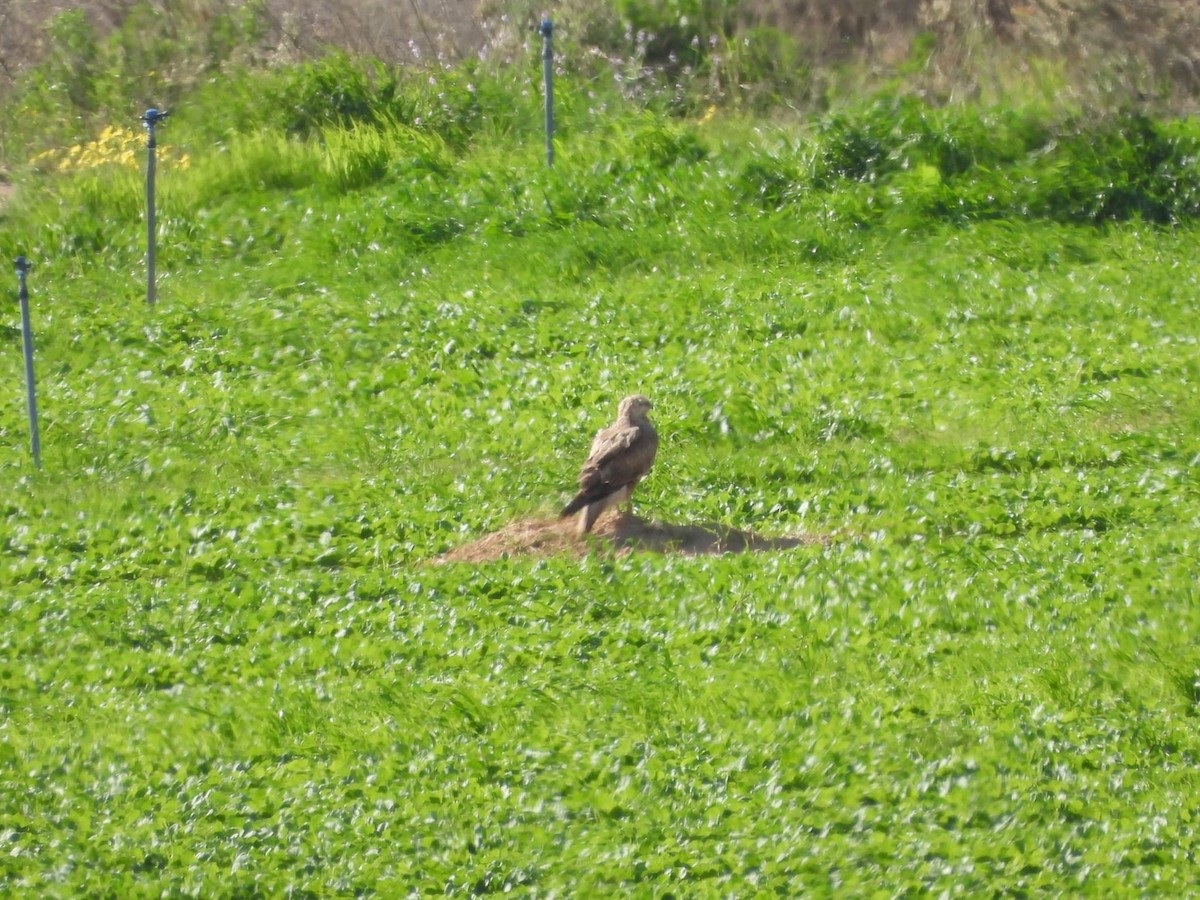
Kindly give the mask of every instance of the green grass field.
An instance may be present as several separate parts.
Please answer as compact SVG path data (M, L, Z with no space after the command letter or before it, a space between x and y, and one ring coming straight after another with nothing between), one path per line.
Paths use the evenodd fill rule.
M0 373L0 839L0 894L36 896L859 896L1185 896L1200 879L1200 590L1197 586L1200 440L1196 124L1134 120L1107 130L1013 114L872 109L811 127L608 112L564 133L553 172L542 165L535 131L483 127L447 142L436 125L330 126L308 136L177 119L162 135L159 305L144 305L140 169L100 143L50 175L24 171L0 228L2 256L30 255L45 469L29 463L16 303L6 306ZM614 550L596 540L585 554L435 566L439 554L525 518L551 516L568 495L592 434L632 390L652 397L663 446L637 507L647 520L826 539L785 552L699 556Z

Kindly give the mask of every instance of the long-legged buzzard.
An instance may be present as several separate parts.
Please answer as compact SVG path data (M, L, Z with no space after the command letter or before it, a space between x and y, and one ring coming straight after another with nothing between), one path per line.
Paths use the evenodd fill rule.
M637 484L650 470L657 452L658 434L646 415L653 405L642 395L631 395L620 402L616 421L596 434L590 453L581 470L578 493L562 511L559 517L566 517L582 510L579 521L579 534L589 532L601 514L610 507L628 501L632 508L632 493Z

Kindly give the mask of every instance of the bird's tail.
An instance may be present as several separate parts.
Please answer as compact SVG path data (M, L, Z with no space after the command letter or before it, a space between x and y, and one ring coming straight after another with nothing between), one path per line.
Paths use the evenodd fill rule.
M579 531L581 535L589 532L599 517L611 504L619 492L607 492L599 494L593 493L589 494L583 493L573 499L560 513L560 519L565 518L582 511L579 523Z
M598 498L581 492L566 505L559 514L559 518L565 518L577 512Z
M560 518L564 518L592 504L602 500L625 489L626 485L616 486L606 482L598 481L581 488L575 496L560 513Z

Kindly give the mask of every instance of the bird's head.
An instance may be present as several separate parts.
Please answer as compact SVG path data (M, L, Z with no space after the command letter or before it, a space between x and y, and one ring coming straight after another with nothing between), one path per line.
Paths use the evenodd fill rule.
M627 418L632 417L641 417L646 415L653 406L651 402L645 397L639 394L624 397L620 403L618 413L622 416Z

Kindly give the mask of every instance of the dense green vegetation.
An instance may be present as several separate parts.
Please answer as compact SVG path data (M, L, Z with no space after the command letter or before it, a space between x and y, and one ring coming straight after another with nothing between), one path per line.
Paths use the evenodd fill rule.
M1193 121L1043 108L935 107L890 96L804 122L715 116L652 100L634 109L585 80L563 79L558 165L541 160L538 95L530 75L463 70L416 78L339 58L218 80L188 96L162 133L160 303L143 304L140 139L93 124L93 140L51 150L17 173L17 192L0 220L0 257L31 256L45 469L28 463L15 303L1 333L0 477L0 892L63 896L473 894L701 896L989 893L1175 896L1196 883L1200 676L1197 296L1200 127ZM648 519L829 536L829 544L744 556L617 555L598 542L586 556L435 566L438 553L523 517L549 515L566 496L591 433L632 389L651 395L664 445L639 507Z

